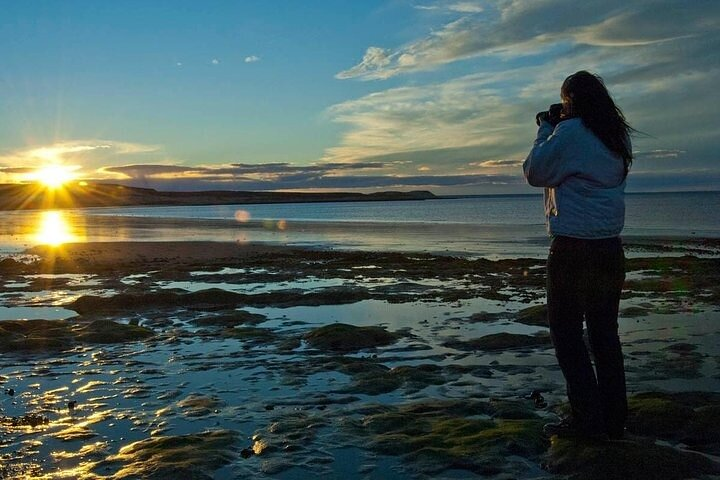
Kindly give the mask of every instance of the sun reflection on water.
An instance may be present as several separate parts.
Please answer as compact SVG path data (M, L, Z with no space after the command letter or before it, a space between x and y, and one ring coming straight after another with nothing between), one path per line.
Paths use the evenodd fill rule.
M73 233L69 222L65 217L63 213L58 211L48 211L42 212L37 232L35 236L35 240L40 243L54 246L58 246L64 243L73 242L78 240L77 236Z

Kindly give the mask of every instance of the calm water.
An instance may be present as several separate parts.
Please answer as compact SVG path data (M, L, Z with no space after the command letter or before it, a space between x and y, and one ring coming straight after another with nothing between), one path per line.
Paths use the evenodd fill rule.
M544 221L541 196L533 195L516 196L495 196L395 202L336 202L309 204L269 204L233 206L155 207L96 209L93 213L108 215L122 215L179 218L226 219L233 218L238 209L244 210L254 219L264 219L306 221L363 222L407 223L412 222L449 224L532 225L542 225ZM626 227L632 229L663 230L682 234L691 229L720 235L720 192L684 192L679 193L645 194L630 194L626 196Z
M1 212L4 227L0 239L2 251L19 251L35 244L77 241L142 240L207 240L282 243L299 246L316 245L339 248L415 250L501 257L544 254L547 246L541 197L536 195L498 196L393 202L349 202L204 206L100 208L71 210L49 214L41 212ZM688 193L632 194L626 196L627 209L624 237L643 236L720 237L720 192L692 192Z

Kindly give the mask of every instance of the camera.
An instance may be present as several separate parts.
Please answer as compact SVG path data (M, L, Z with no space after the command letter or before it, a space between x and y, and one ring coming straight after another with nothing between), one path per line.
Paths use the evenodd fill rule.
M539 126L543 120L549 122L552 126L556 126L563 119L561 115L562 114L563 106L561 103L550 105L548 111L544 111L537 113L536 118L536 124Z

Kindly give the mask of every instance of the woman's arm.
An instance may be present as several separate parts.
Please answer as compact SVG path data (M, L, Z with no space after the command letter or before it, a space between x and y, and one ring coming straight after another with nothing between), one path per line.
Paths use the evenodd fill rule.
M564 122L559 123L555 128L547 121L542 121L532 149L523 164L523 172L529 184L536 187L556 187L568 176L573 173L565 154L569 141L568 123Z

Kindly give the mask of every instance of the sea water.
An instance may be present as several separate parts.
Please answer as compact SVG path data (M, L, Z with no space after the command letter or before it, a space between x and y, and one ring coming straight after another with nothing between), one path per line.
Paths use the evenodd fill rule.
M382 201L182 206L91 208L61 211L66 230L58 241L211 240L245 242L266 242L300 246L372 250L408 250L498 258L543 255L549 242L544 223L542 198L538 195L504 195L448 198L414 201ZM626 225L623 236L630 237L720 238L720 192L677 192L663 193L628 194L626 198ZM4 227L0 235L0 250L18 252L53 237L51 232L42 232L42 211L0 212ZM58 219L54 217L53 228L57 228Z

